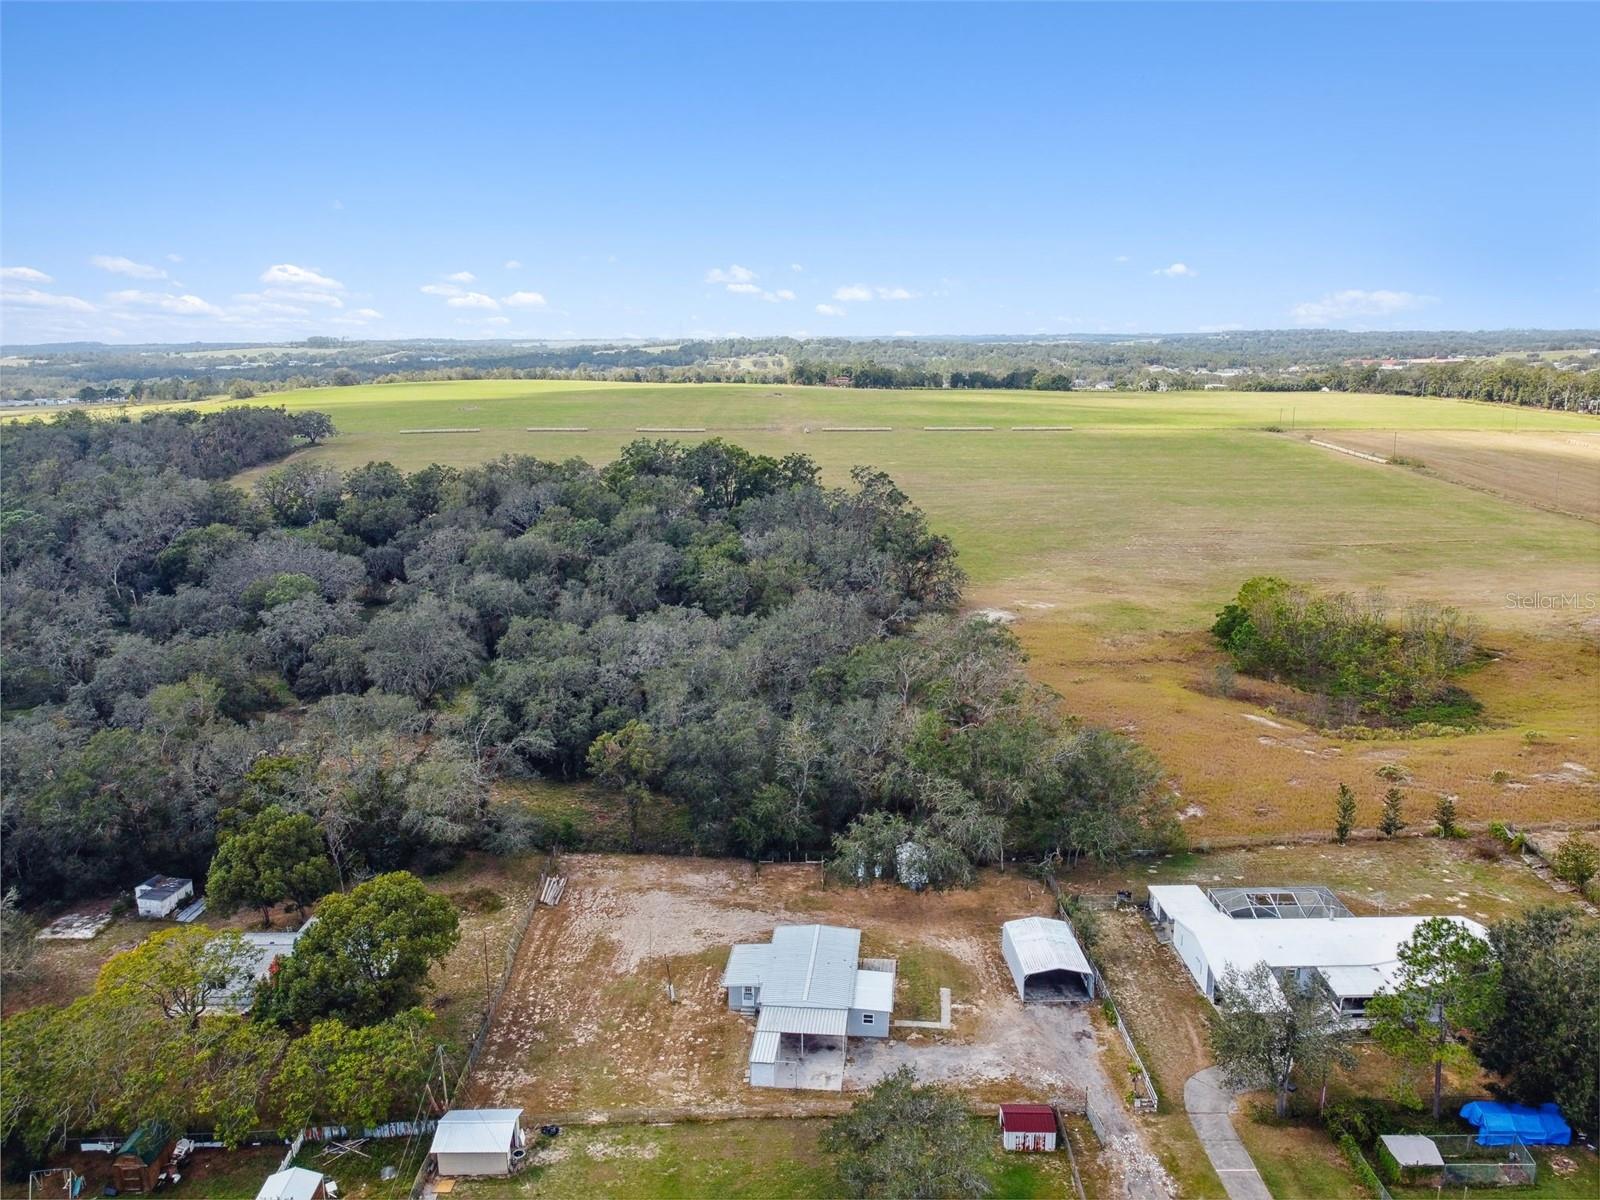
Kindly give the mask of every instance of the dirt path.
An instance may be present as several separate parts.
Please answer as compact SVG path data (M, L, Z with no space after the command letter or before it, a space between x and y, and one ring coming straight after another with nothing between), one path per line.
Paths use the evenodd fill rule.
M964 1086L1016 1077L1031 1065L1030 1084L1051 1096L1083 1090L1107 1136L1103 1152L1121 1181L1122 1195L1132 1200L1175 1196L1174 1186L1108 1077L1102 1061L1103 1053L1086 1009L1075 1005L1028 1007L1015 1003L995 1006L968 1044L924 1043L914 1037L884 1041L858 1040L852 1043L846 1081L852 1086L868 1087L904 1064L913 1066L922 1080Z

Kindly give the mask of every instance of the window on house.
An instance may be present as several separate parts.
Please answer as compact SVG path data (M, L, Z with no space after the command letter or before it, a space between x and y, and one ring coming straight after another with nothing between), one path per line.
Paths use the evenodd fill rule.
M875 1014L871 1013L862 1013L862 1025L871 1025L875 1024Z
M743 1003L753 1003L754 995L754 987L750 985L746 985L742 987Z

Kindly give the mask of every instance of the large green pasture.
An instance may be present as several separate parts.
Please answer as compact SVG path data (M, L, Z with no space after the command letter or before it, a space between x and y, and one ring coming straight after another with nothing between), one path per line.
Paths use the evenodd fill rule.
M265 396L259 402L329 411L341 435L305 455L347 467L385 458L409 470L434 461L465 466L508 452L607 461L631 438L723 436L762 453L805 451L838 483L855 464L886 469L957 543L979 599L1082 618L1112 629L1175 628L1204 619L1248 575L1265 571L1353 589L1382 585L1395 594L1452 602L1490 621L1551 622L1552 614L1508 610L1506 592L1600 592L1600 526L1529 508L1410 471L1340 455L1306 443L1303 429L1504 429L1510 446L1520 430L1600 432L1595 418L1461 401L1339 393L877 391L749 385L641 385L548 381L485 380L320 389ZM645 426L704 427L707 433L639 434ZM889 432L823 432L825 426L892 425ZM401 429L477 427L477 433L401 434ZM989 432L931 432L928 425L987 425ZM527 426L585 426L587 432L528 432ZM1012 431L1014 425L1067 425L1065 432Z

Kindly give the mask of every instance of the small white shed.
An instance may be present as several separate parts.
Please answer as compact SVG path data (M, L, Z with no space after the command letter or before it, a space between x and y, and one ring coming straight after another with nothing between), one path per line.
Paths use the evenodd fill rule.
M1002 927L1002 953L1010 969L1021 1000L1025 1003L1063 1003L1091 1000L1094 995L1094 971L1067 922L1035 916L1008 921Z
M134 892L137 911L141 917L166 918L183 903L194 896L194 887L192 879L155 875L135 887Z
M439 1119L430 1151L440 1176L508 1175L525 1154L525 1139L520 1124L522 1108L451 1110Z
M330 1186L330 1182L322 1173L302 1167L291 1167L268 1176L257 1193L256 1200L328 1200L334 1193Z

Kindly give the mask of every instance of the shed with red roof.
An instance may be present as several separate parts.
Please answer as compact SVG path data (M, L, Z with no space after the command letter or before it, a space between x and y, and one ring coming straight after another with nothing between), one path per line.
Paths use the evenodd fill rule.
M1058 1127L1055 1110L1048 1104L1001 1104L999 1108L999 1122L1004 1150L1010 1151L1047 1152L1055 1151Z

